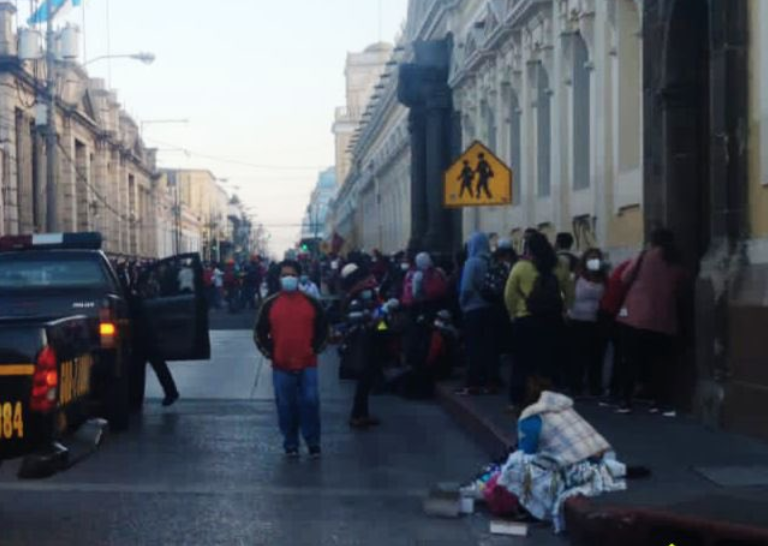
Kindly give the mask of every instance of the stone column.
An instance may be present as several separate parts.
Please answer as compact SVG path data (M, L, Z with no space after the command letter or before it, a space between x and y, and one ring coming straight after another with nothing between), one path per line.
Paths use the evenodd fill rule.
M421 108L411 108L409 116L409 127L411 138L411 230L409 246L418 249L422 249L428 226L428 211L426 149L426 118L425 111Z
M451 236L451 228L449 220L449 214L444 207L443 198L443 185L444 173L448 166L450 139L450 95L447 89L435 89L427 99L426 130L426 179L427 215L428 220L427 231L424 239L425 247L432 251L443 253L450 252Z

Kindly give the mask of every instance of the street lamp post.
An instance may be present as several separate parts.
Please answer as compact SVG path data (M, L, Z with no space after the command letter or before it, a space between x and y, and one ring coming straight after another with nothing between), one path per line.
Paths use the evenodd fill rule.
M58 214L56 177L57 155L57 138L55 121L56 99L55 95L56 89L55 71L56 67L55 48L55 37L53 25L53 15L52 2L47 2L47 49L46 53L47 81L47 116L46 149L47 164L46 173L46 229L49 233L58 231Z
M152 53L146 52L138 52L140 53L128 54L114 54L98 56L83 63L83 68L97 61L108 59L117 59L122 58L136 60L146 64L152 64L156 60L156 56Z
M47 22L46 37L46 90L47 94L46 167L46 217L45 226L47 233L59 231L58 212L58 198L56 181L58 161L58 137L56 129L56 88L57 62L55 48L56 35L53 24L54 13L51 1L46 3L46 18ZM149 64L155 61L155 55L150 53L138 53L127 55L108 55L95 58L85 63L83 67L105 58L129 58Z

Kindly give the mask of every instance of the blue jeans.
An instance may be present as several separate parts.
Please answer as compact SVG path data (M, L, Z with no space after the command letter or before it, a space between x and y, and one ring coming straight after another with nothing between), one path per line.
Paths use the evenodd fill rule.
M280 428L284 438L284 448L288 450L299 449L299 428L308 447L319 447L321 430L320 419L320 410L317 368L308 368L299 372L288 372L273 369L273 381Z

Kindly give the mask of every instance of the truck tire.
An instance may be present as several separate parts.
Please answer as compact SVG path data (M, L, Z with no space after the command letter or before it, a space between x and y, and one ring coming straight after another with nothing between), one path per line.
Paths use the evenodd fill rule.
M146 383L146 371L147 365L145 361L140 358L132 357L129 373L130 381L129 379L130 387L129 399L130 409L133 412L141 412L144 403Z
M107 393L108 398L106 404L107 414L107 418L112 432L121 432L129 429L130 411L130 386L128 377L123 376L110 379L109 386Z

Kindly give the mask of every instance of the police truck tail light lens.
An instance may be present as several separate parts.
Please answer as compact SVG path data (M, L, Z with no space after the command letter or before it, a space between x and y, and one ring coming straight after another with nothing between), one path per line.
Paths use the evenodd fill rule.
M100 310L99 316L100 322L99 327L100 343L102 348L109 349L114 348L116 343L117 327L114 321L112 312L110 308L105 307Z
M100 336L114 336L116 333L116 326L112 323L100 323Z
M48 412L55 408L57 398L59 382L57 357L54 351L49 347L45 347L39 354L37 359L33 381L32 397L30 403L30 410L37 412Z

